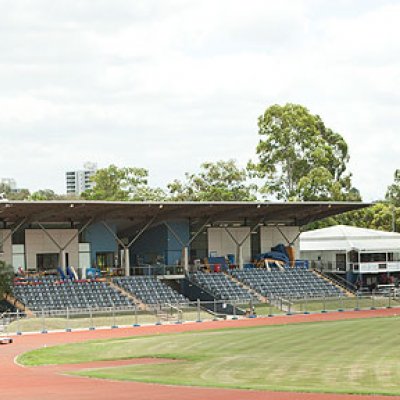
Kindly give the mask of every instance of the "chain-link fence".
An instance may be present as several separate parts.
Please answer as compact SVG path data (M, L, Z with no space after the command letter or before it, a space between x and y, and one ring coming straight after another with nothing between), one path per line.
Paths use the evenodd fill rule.
M145 308L138 306L123 308L116 307L99 309L90 308L83 309L43 310L29 316L20 311L14 312L6 312L0 315L0 334L21 334L31 332L40 332L45 333L52 331L94 330L100 328L136 327L143 325L156 325L190 322L200 322L210 320L247 318L258 317L269 317L281 315L301 314L342 311L389 308L400 307L400 296L396 294L383 294L363 295L359 294L355 296L286 298L271 297L267 303L259 302L254 300L248 301L217 300L206 302L189 302L181 304L169 304L146 306Z

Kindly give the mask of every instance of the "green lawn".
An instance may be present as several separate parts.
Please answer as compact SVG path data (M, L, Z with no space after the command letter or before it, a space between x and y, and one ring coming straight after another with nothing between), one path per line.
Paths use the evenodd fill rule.
M261 390L316 391L330 392L400 394L400 317L270 326L139 337L81 343L39 349L20 356L18 361L28 365L75 363L99 360L110 360L140 357L159 357L181 359L175 364L138 365L81 371L77 374L90 377L172 384L256 389Z

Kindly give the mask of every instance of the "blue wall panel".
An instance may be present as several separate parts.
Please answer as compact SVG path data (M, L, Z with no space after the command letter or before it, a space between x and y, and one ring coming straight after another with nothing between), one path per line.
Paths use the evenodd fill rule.
M175 265L181 259L182 247L175 237L167 228L163 223L150 229L144 233L132 247L130 251L132 265L136 264L136 261L138 257L145 263L154 263L157 255L161 257L167 265ZM171 221L169 224L171 227L185 244L189 239L189 224L187 220Z
M167 263L169 265L176 265L180 260L182 256L182 246L180 242L176 239L174 234L168 230ZM189 220L176 220L178 221L169 222L171 229L178 235L180 239L183 243L188 243L190 235L189 226Z
M145 263L154 263L157 256L165 257L165 253L167 248L167 228L163 225L159 225L146 231L132 246L130 249L131 266L132 265L136 264L136 259L139 258Z
M114 238L108 230L101 223L97 223L89 226L86 230L84 236L86 241L91 243L91 262L93 266L96 259L96 252L117 252L118 248L117 244ZM110 228L114 231L116 230L114 224L109 224Z

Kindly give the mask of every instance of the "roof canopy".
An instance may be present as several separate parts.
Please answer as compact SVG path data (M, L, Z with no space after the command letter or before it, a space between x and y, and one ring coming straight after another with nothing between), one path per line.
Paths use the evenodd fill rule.
M312 231L304 232L300 235L300 251L349 251L353 250L360 251L400 251L400 233L388 232L342 225L339 225Z
M7 224L17 223L25 219L28 223L41 222L64 222L83 223L89 219L98 220L106 220L115 222L119 230L134 227L139 227L154 217L160 221L165 221L183 218L202 221L207 220L211 223L238 221L260 221L266 224L276 224L301 226L326 217L370 206L369 204L356 202L290 202L286 203L270 202L117 202L95 201L8 201L0 203L0 220Z

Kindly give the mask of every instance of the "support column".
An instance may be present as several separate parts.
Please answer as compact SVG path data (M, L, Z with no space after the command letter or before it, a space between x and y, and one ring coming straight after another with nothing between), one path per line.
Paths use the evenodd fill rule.
M260 220L257 224L252 227L250 227L249 231L241 241L238 241L232 233L229 228L225 226L224 229L229 236L236 245L236 249L237 265L238 263L240 269L243 269L243 246L246 241L250 236L253 230L255 229L261 224L262 220Z
M183 264L185 271L185 272L189 272L189 247L187 246L186 245L183 249Z
M237 247L237 254L239 269L243 269L243 244L238 244Z
M124 249L124 262L125 272L125 276L130 276L130 256L129 247L125 246Z
M145 224L131 241L127 244L125 244L111 228L105 221L101 221L101 222L116 241L123 249L124 253L124 262L125 276L130 276L130 264L129 249L143 234L153 223L156 219L156 215Z
M60 266L63 272L66 272L67 267L66 262L66 252L64 248L61 248L60 251L59 255L60 259Z

